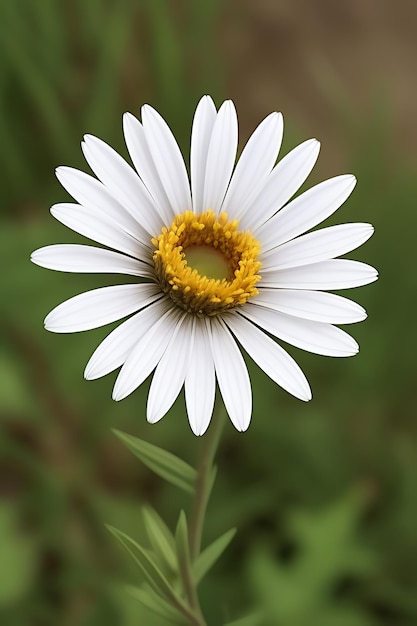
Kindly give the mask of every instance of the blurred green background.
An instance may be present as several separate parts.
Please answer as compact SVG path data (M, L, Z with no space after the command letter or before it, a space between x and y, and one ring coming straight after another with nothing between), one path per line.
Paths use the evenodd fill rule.
M120 590L120 583L136 581L139 575L102 525L107 521L142 541L141 504L151 503L174 529L179 509L191 505L182 494L153 475L116 440L110 429L116 427L173 451L194 465L201 443L187 427L183 397L158 425L148 426L144 415L147 385L119 404L110 400L113 376L89 383L81 378L85 363L108 329L70 336L47 334L41 322L52 307L82 290L106 284L106 277L63 275L30 265L30 251L52 243L82 241L50 217L48 206L68 198L54 177L54 167L63 164L86 170L79 145L83 132L97 134L125 155L120 118L126 109L138 115L141 104L150 102L165 116L187 155L192 114L200 95L210 92L218 105L227 97L234 99L239 115L241 148L255 126L272 110L282 110L287 126L282 154L311 135L323 140L321 158L307 184L350 171L358 175L358 188L332 222L370 221L377 233L354 257L376 266L382 275L378 283L348 294L367 306L369 320L351 329L362 349L355 359L328 359L289 348L308 376L315 398L307 405L291 398L252 366L254 397L253 423L245 435L227 425L218 456L219 476L207 516L206 542L235 525L239 533L201 588L201 599L209 624L217 625L263 607L267 623L282 626L411 626L417 623L417 425L415 410L415 232L417 227L415 33L417 6L406 0L395 2L200 0L0 0L0 79L2 310L0 368L0 623L9 626L129 626L161 624Z

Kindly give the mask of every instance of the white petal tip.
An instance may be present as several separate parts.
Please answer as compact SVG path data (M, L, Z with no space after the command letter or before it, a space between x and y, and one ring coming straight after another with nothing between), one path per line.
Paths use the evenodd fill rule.
M100 375L94 367L90 366L90 362L89 364L88 362L85 368L83 376L84 376L85 380L94 380L100 377Z
M39 250L37 250L32 253L31 253L30 257L30 261L34 263L35 264L39 265L39 253L38 255Z
M334 181L335 184L341 186L348 194L347 198L352 192L357 182L356 176L352 174L342 174L328 180Z
M55 320L53 318L51 319L47 316L44 321L44 328L49 332L51 332L59 334L69 334L74 332L78 332L78 331L68 327L57 324Z
M196 424L194 424L190 422L190 427L194 435L199 437L204 435L208 428L209 424L203 426Z
M123 115L123 127L131 126L137 122L138 122L137 118L131 113L129 112L125 112Z
M353 319L353 323L359 322L363 321L368 317L367 312L363 307L359 307L358 305L357 316Z
M340 178L338 177L342 185L341 192L344 188L344 192L346 195L346 199L351 195L357 183L357 180L355 176L351 174L345 174L347 175L342 175Z
M283 121L283 117L281 112L273 111L275 112L270 113L267 119L276 123L280 123Z
M308 383L305 379L304 382L306 384L301 384L296 388L292 390L288 388L286 390L292 395L298 399L304 402L309 402L312 398L312 393ZM299 382L302 383L302 381Z
M350 356L354 356L359 353L359 346L356 341L353 341L351 349L348 351L347 352L345 356L349 357Z
M319 152L321 147L321 142L316 138L312 138L306 141L305 141L303 145L306 147L310 148L314 151L315 151Z
M112 395L112 399L117 402L118 402L126 397L129 394L123 394L120 390L114 389L113 390Z
M65 333L65 330L63 330L57 327L52 323L48 320L46 318L44 322L44 327L48 332L61 333Z
M69 170L72 171L70 170L72 169L67 166L59 166L55 168L55 175L59 182L64 186L64 181L68 180L67 179L67 175Z
M236 113L235 105L231 99L224 101L219 110L219 114L221 110L225 111L227 115L235 115Z
M369 282L373 282L377 280L379 277L379 273L376 269L372 268L373 271L370 271L370 273Z
M149 424L154 424L158 422L164 417L165 413L161 414L163 415L154 412L150 412L148 409L147 413L146 418Z
M54 314L55 309L52 311L45 317L44 322L44 328L49 331L54 332L59 332L55 323L54 322L55 315Z
M50 207L50 212L53 217L56 217L57 214L59 214L59 204L58 206L57 204Z
M232 420L232 422L235 428L238 432L243 432L247 431L250 425L250 419L246 422L240 423L235 420Z
M152 106L148 104L144 104L141 108L141 112L142 124L144 121L144 117L152 115L152 116L156 117L160 117L158 113Z

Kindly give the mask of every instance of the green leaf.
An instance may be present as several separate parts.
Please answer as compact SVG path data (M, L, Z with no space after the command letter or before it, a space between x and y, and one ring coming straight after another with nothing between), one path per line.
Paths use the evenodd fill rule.
M233 538L236 532L236 528L232 528L217 539L211 544L203 550L196 560L193 569L197 582L200 582L215 563L227 547Z
M150 542L154 551L161 561L166 564L171 572L177 572L177 561L175 547L175 541L174 537L165 523L156 511L150 506L145 506L142 510L146 531Z
M133 557L144 575L146 580L154 591L158 594L167 598L179 600L175 591L157 565L149 552L130 537L123 532L111 526L105 525L108 529L122 544Z
M126 586L126 591L148 609L163 618L171 622L178 623L183 623L182 615L178 611L178 610L155 593L152 589L145 585L142 587Z
M189 539L187 522L185 513L181 510L177 526L175 536L178 562L180 571L182 574L182 578L189 577L191 573L191 564L189 544Z
M195 488L196 474L195 469L181 459L169 452L140 439L114 429L113 431L117 436L130 450L134 454L148 467L164 479L187 492L192 494Z
M198 617L192 608L187 605L174 589L160 570L149 552L131 538L121 531L111 526L107 525L108 530L117 538L133 557L139 566L152 590L159 597L169 601L187 618L190 623L196 623Z
M184 511L181 511L177 525L175 537L176 541L178 565L183 588L190 607L198 607L199 605L196 588L196 582L194 578L190 554L189 537L187 521Z

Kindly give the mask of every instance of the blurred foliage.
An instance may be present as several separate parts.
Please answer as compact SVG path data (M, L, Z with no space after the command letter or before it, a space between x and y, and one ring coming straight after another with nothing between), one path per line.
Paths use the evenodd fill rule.
M192 112L201 93L211 92L219 104L225 90L227 65L217 49L216 33L222 18L220 3L188 0L107 1L7 0L0 2L0 120L2 187L2 336L0 359L0 623L10 626L66 625L95 626L163 625L121 586L138 584L138 574L104 528L105 522L146 543L146 529L141 512L144 505L153 505L174 532L179 511L190 507L187 496L163 482L129 453L111 432L111 427L124 430L175 453L194 466L200 445L187 426L182 396L161 424L149 426L144 419L147 385L118 405L110 400L112 377L88 383L82 380L83 365L108 329L71 336L53 336L42 331L42 319L54 305L83 290L106 284L106 278L57 274L29 265L29 252L45 244L82 240L52 220L46 206L66 197L53 178L52 168L60 163L85 168L78 145L83 132L95 133L123 152L120 113L149 101L165 115L187 153ZM371 221L377 234L357 257L380 268L380 283L359 290L358 299L367 307L371 319L352 330L361 345L361 355L350 360L325 359L289 348L308 375L316 398L307 406L288 396L249 363L254 391L254 423L244 436L226 427L218 457L219 475L208 513L205 546L234 525L239 530L227 550L201 585L201 599L209 624L303 626L308 623L344 626L411 626L417 622L417 426L414 406L416 330L414 316L416 296L410 258L415 243L417 186L414 165L390 153L391 121L384 102L377 101L369 118L341 109L340 126L349 168L359 176L358 188L333 221ZM281 105L273 101L264 113ZM285 145L293 145L290 132Z

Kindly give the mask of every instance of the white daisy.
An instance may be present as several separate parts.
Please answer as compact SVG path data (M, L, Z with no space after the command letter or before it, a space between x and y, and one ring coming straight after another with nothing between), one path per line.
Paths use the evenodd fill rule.
M349 196L356 182L352 174L332 178L291 199L310 173L318 156L319 144L315 139L304 142L276 164L283 131L282 114L272 113L254 131L235 166L238 138L237 115L232 101L226 101L217 111L210 97L204 96L196 108L191 137L190 182L181 152L166 122L147 104L142 109L142 123L128 112L124 117L124 135L134 169L103 141L87 134L81 148L96 178L69 167L58 167L57 177L76 202L53 205L51 215L73 230L107 248L78 245L52 245L33 252L32 261L44 267L65 272L118 273L135 277L132 283L96 289L74 297L55 308L45 319L45 328L56 333L70 333L96 328L130 316L106 337L93 354L84 370L86 379L96 379L120 368L112 395L116 401L130 395L155 369L147 401L147 419L154 424L168 412L184 384L188 418L194 434L203 435L212 415L217 380L229 417L238 431L248 429L252 408L251 384L239 344L267 375L288 392L305 401L311 398L310 386L296 362L272 337L317 354L340 357L353 355L359 350L356 341L335 325L362 321L367 315L361 306L341 296L325 292L364 285L378 278L374 268L356 261L336 258L362 245L374 232L370 224L348 223L306 233L335 212Z

